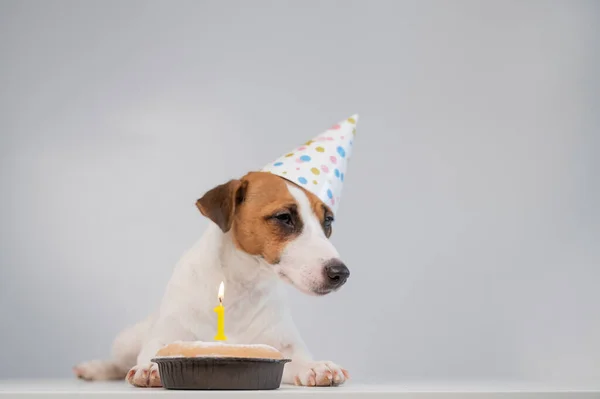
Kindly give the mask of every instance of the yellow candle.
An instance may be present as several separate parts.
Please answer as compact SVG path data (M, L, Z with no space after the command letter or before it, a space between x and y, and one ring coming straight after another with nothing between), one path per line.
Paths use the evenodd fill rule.
M213 309L216 314L217 312L217 335L213 338L217 341L225 341L227 338L224 333L224 314L225 310L223 305L224 291L224 284L225 283L221 282L218 293L219 305Z

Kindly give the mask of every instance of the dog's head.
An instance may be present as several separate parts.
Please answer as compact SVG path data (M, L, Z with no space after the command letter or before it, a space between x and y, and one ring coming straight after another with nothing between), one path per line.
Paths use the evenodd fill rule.
M350 273L348 269L339 258L339 254L328 238L332 234L333 213L317 196L290 182L273 174L262 172L252 172L238 180L232 180L207 192L196 204L202 214L210 219L220 227L223 232L230 234L237 248L251 255L259 257L274 270L280 278L290 283L303 292L315 295L325 295L340 288L346 281Z

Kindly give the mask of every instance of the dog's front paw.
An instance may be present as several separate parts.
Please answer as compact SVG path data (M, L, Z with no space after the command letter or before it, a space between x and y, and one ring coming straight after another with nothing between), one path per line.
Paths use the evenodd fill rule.
M143 365L137 365L132 368L128 373L125 379L131 384L138 387L163 387L161 382L157 364L155 363L150 363Z
M347 370L343 369L335 363L328 361L319 361L315 362L307 363L299 367L294 377L294 381L295 385L304 386L336 386L344 383L349 377Z

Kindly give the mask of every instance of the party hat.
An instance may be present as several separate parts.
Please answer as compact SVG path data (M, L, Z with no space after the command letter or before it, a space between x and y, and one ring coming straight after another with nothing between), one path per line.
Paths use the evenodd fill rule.
M348 162L351 154L356 131L356 126L358 119L358 114L336 124L321 134L308 141L303 145L286 154L265 166L262 170L275 174L295 183L318 196L321 200L329 206L335 214L339 205Z

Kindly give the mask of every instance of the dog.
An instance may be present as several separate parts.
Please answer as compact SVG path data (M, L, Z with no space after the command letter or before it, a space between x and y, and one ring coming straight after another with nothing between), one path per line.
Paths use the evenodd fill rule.
M212 189L195 203L200 212L212 222L198 242L180 259L168 284L158 311L143 321L121 332L114 341L111 360L85 362L74 367L75 376L87 380L125 379L136 387L161 387L158 366L150 361L160 348L174 341L212 341L215 331L214 308L218 284L224 280L226 290L227 334L229 343L251 344L256 343L272 345L293 361L285 365L282 383L306 386L330 386L342 384L349 378L348 371L331 361L314 361L297 330L285 301L282 280L307 294L321 296L335 291L344 285L351 272L340 259L338 252L330 241L334 216L330 208L314 194L283 178L267 172L251 172L240 179L227 182Z

